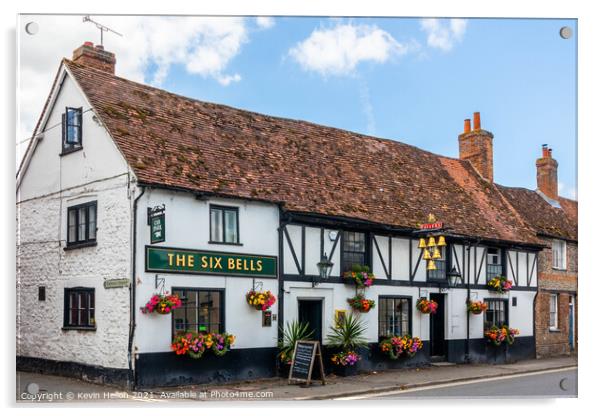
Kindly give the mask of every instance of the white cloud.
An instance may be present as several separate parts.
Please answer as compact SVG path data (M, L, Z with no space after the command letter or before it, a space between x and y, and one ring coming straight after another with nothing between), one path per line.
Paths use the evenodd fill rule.
M116 70L117 75L140 82L147 82L160 87L174 65L181 65L188 73L213 79L225 86L241 81L241 74L230 72L229 67L248 39L249 24L252 20L239 17L224 17L92 16L93 19L123 34L123 38L108 32L104 34L105 48L116 54L117 61ZM19 101L20 119L17 142L21 141L31 134L49 91L61 58L71 58L73 50L88 40L97 43L99 39L99 31L92 23L82 23L82 16L66 16L22 15L19 26L20 34ZM39 24L39 32L34 36L26 34L23 28L31 20ZM19 161L25 146L17 146L17 159Z
M222 85L227 86L231 83L234 82L238 82L241 80L241 76L237 73L233 75L226 75L218 78L218 82Z
M273 18L268 16L258 16L256 19L256 23L259 28L264 29L268 29L272 27L275 23Z
M445 51L449 51L459 42L463 39L467 25L467 20L463 19L439 19L427 18L420 21L421 28L427 35L427 42L428 46Z
M401 44L387 32L376 26L344 24L339 24L332 28L322 28L314 30L310 36L289 50L289 55L307 71L314 71L324 75L347 75L353 73L359 63L364 61L368 62L383 63L395 56L406 54L415 44Z

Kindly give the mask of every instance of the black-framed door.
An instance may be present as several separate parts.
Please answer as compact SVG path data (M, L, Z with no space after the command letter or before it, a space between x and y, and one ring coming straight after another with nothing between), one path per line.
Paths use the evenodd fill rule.
M445 358L447 355L447 347L445 339L445 294L431 293L430 296L430 300L434 300L438 305L437 312L430 315L430 355L433 357L440 357Z
M318 341L322 344L323 305L323 299L298 299L298 310L299 322L303 323L307 322L309 325L309 329L313 331L311 339Z

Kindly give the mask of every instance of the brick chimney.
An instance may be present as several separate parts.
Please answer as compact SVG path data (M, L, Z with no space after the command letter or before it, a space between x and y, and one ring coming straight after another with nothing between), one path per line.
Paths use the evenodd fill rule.
M537 159L536 163L537 171L537 188L548 197L554 200L558 200L558 187L557 176L558 162L552 158L552 149L545 144L542 147L542 157Z
M471 119L464 120L464 132L458 136L459 146L459 155L460 159L469 161L482 177L493 183L493 145L492 141L494 136L491 132L481 129L480 112L475 112L473 116L473 129L471 129Z
M96 68L96 69L113 74L115 73L115 65L116 61L115 54L111 52L105 51L103 45L95 45L91 42L86 42L74 51L72 60L77 63Z

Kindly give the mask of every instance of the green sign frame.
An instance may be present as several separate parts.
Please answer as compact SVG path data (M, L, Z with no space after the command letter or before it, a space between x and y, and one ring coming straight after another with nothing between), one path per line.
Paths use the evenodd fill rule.
M277 278L278 272L277 256L272 256L199 250L165 247L145 246L145 272L173 273L203 275L203 274L250 277Z

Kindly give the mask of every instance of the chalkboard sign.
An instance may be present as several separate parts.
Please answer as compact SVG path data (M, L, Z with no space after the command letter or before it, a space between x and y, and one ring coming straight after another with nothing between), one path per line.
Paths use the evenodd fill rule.
M308 385L310 384L314 364L316 357L318 360L322 384L325 384L324 369L320 348L320 343L317 341L296 341L291 365L289 375L289 385L291 381L301 381Z

